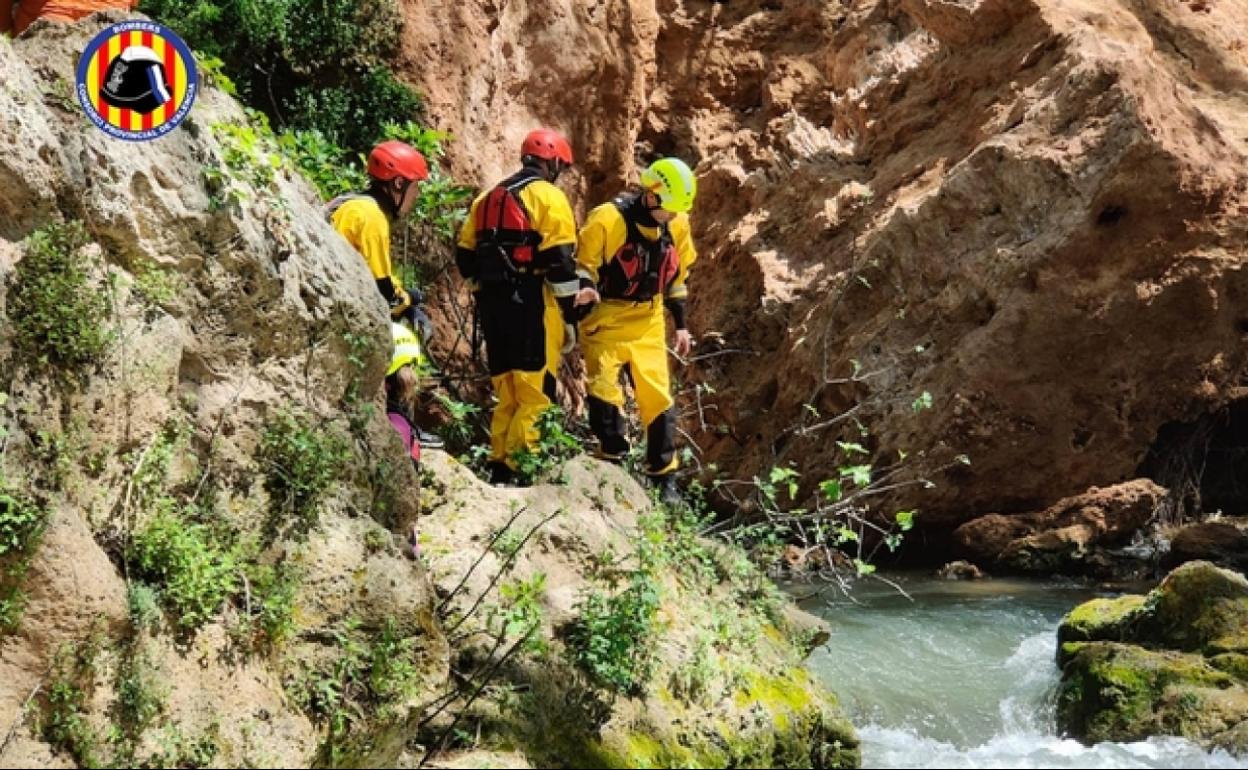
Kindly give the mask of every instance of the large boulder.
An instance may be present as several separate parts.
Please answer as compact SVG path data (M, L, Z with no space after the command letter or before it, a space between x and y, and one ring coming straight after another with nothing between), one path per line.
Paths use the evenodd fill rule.
M1086 742L1139 740L1154 734L1180 735L1247 754L1248 716L1248 579L1205 562L1191 562L1174 571L1149 595L1094 600L1073 610L1060 625L1058 660L1063 670L1058 709L1059 728Z
M500 659L514 637L499 640L509 618L520 628L532 621L537 643L524 647L498 669L501 681L529 694L521 699L498 697L478 706L483 749L521 747L535 766L586 767L850 767L860 763L857 736L838 708L835 696L808 674L802 660L812 646L828 640L827 624L795 608L737 551L702 539L653 505L640 485L620 468L585 457L569 461L558 474L564 481L524 490L490 488L441 454L431 453L428 465L436 480L430 490L430 513L421 520L421 544L457 640L458 671L481 671ZM621 615L593 626L586 637L586 618L596 617L590 597L618 596L636 586L654 593L654 603L623 604L650 618L648 636ZM649 662L628 688L603 680L606 667L593 668L600 655L626 666L609 652L622 646ZM526 597L532 589L527 618L517 615L516 596ZM425 730L421 743L438 739L437 731Z
M1078 574L1113 574L1114 562L1106 553L1107 549L1122 545L1149 523L1167 491L1148 479L1138 479L1104 489L1094 488L1083 494L1064 499L1041 512L1016 515L989 514L961 525L952 533L958 549L975 561L1018 572Z
M1170 651L1154 651L1130 645L1102 642L1073 644L1059 699L1058 716L1062 729L1089 743L1105 741L1140 741L1154 735L1177 735L1205 742L1225 743L1226 735L1248 719L1248 691L1243 680L1220 669L1200 656ZM1238 751L1248 750L1248 745L1239 745Z
M1170 541L1170 548L1163 563L1172 568L1189 561L1198 560L1210 561L1235 570L1243 571L1248 570L1248 520L1241 517L1227 517L1222 519L1188 524L1174 533Z

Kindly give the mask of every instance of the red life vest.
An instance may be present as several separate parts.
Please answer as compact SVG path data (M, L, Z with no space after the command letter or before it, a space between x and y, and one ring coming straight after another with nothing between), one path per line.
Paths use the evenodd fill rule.
M643 236L636 221L638 201L628 198L617 198L613 202L626 224L628 231L625 242L599 273L599 291L604 298L629 300L637 302L649 301L656 296L662 296L679 271L679 260L669 228L666 224L659 224L660 235L656 241Z
M520 197L520 192L530 184L542 178L536 170L526 168L497 185L481 201L475 213L476 253L480 263L479 276L484 281L510 280L521 274L531 271L543 236L532 225L530 216Z

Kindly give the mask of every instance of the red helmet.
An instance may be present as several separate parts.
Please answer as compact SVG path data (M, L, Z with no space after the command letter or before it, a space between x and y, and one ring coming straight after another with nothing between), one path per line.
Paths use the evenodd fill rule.
M370 177L382 181L389 181L399 177L414 182L425 180L428 176L428 165L422 154L404 142L396 140L389 140L377 145L368 156L367 172Z
M530 132L525 138L521 147L521 156L531 156L541 159L548 160L557 159L568 165L573 164L573 154L568 140L560 133L550 129L542 128Z

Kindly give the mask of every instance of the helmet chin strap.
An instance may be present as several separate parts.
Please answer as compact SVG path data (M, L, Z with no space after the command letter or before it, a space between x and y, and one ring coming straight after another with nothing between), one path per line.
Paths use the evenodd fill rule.
M395 210L398 211L401 207L408 190L415 182L401 177L397 180L401 180L401 185L397 189L391 188L394 195L394 200Z

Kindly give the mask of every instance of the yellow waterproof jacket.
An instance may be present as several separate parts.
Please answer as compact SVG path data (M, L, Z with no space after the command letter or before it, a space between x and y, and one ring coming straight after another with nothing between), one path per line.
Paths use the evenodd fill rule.
M578 241L574 214L566 196L557 186L543 179L538 179L527 184L517 193L529 219L529 227L540 235L541 239L535 248L536 253L533 267L535 272L545 275L556 298L565 299L575 294L579 287L570 257ZM477 245L477 221L479 208L494 188L490 187L473 201L458 238L457 261L461 274L467 279L476 279L478 270L475 253Z
M529 215L531 227L542 235L542 239L537 251L546 251L558 246L577 244L577 234L574 216L566 195L556 186L544 180L537 180L527 185L518 194ZM477 242L475 226L477 209L490 190L486 189L473 201L469 214L461 229L458 246L467 249L475 249Z
M607 203L597 207L590 213L580 231L576 252L577 274L596 286L600 286L600 273L605 266L612 262L628 241L628 226L623 215L614 203ZM678 271L664 289L664 300L684 300L688 295L688 276L697 256L693 243L689 218L683 213L678 215L668 225L679 263ZM660 237L661 229L637 226L641 235L653 241ZM603 302L617 302L609 299Z
M364 258L375 280L390 278L396 287L401 286L392 273L390 246L390 221L377 202L369 196L354 196L339 205L331 218L332 225Z
M333 227L362 255L378 285L379 289L392 308L392 314L399 314L411 305L411 299L394 273L391 260L390 221L378 202L369 195L350 195L332 201L329 205L332 210L330 220Z

